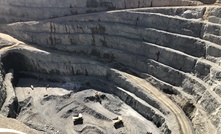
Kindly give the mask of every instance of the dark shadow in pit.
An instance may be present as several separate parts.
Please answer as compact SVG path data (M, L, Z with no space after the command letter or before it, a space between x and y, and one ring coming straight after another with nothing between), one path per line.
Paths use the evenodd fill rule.
M74 125L82 125L83 123L83 119L81 118L79 119L78 119L74 121L73 122Z
M25 63L27 59L24 55L17 53L13 52L15 53L9 53L0 60L2 61L4 70L7 72L12 68L13 68L15 72L22 71L23 71L27 68L25 64Z
M186 115L191 119L192 115L193 116L196 109L195 105L193 103L189 102L188 102L182 107L184 108L182 108Z
M177 93L171 89L165 88L163 89L162 89L165 94L173 95L177 95Z
M31 74L33 73L38 74L42 74L42 76L44 76L48 74L43 74L34 70L36 70L35 68L30 61L29 58L22 54L18 52L10 52L8 53L2 57L1 58L1 59L3 70L6 73L8 73L10 69L13 69L14 73L13 72L13 77L14 77L12 82L13 86L16 86L18 83L20 78L29 78L37 80L34 82L36 83L23 83L22 87L29 87L32 85L35 87L57 87L57 85L56 85L50 84L52 85L47 84L38 86L38 81L45 81L49 83L54 82L64 83L64 81L58 81L54 79L47 79L33 75Z
M16 53L12 52L14 53L9 53L1 58L2 66L3 67L2 69L5 76L8 73L12 73L13 76L11 80L11 83L13 87L9 87L9 88L13 88L17 83L19 78L18 73L18 72L22 70L26 70L27 68L26 62L27 60L24 55L17 53ZM7 117L14 118L18 117L17 116L20 112L20 107L18 102L17 97L15 97L8 107L9 107L9 109Z
M12 83L14 85L16 85L18 81L19 77L23 77L18 75L20 74L18 72L27 70L30 67L27 64L27 58L23 55L18 53L12 52L14 53L8 53L6 56L2 57L1 61L3 65L3 69L5 73L8 73L10 69L13 69L14 71L13 77L14 76Z
M200 0L200 2L202 2L204 4L215 4L217 0Z
M124 125L122 121L120 122L118 122L114 124L115 129L120 129L118 128L124 127Z
M84 98L84 101L87 102L91 101L92 102L100 102L98 103L102 104L102 101L105 99L107 99L106 95L104 94L99 95L99 96L95 94L95 96L89 96Z

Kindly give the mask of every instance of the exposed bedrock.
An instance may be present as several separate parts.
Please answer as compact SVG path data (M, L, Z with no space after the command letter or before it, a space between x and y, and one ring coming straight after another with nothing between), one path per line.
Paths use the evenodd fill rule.
M48 19L50 15L54 13L53 11L54 5L51 6L52 11L41 18L37 18L33 15L29 18L20 21L46 19L49 20L22 22L0 25L0 30L5 32L29 44L30 46L24 44L10 50L5 53L1 56L5 72L13 68L18 77L32 77L55 81L72 81L77 80L73 77L83 77L82 84L116 95L127 104L148 120L152 121L163 133L178 133L193 132L198 134L205 133L221 133L220 113L221 109L220 81L221 75L221 70L220 63L221 57L220 34L221 36L220 14L221 8L217 6L183 7L148 8L112 11L69 16L70 14L64 15L62 7L70 6L68 0L59 6L60 13L53 19ZM133 8L133 5L124 7L120 1L102 5L101 2L90 1L82 1L82 3L76 3L76 5L88 6L93 9L102 7L107 8L96 11L126 8ZM18 7L23 4L29 7L33 6L31 2L9 4L11 1L3 1L5 5L16 6ZM37 7L45 7L40 2L35 4L34 10L41 10ZM130 5L131 1L127 1L123 4ZM112 8L105 7L109 4L113 6ZM149 82L157 88L154 88L147 83ZM8 20L5 22L13 22L17 20ZM36 17L40 13L36 11ZM60 79L59 75L65 76ZM4 96L2 98L8 100ZM207 1L201 2L208 3Z
M4 102L4 104L1 108L1 114L7 117L10 117L15 118L17 116L18 108L19 110L18 105L18 101L16 96L15 93L13 85L13 75L14 71L11 69L5 76L3 84L7 96Z
M88 84L92 87L100 89L103 91L117 95L118 97L133 108L139 113L147 119L151 121L165 133L170 133L174 131L179 132L179 124L177 124L175 115L172 111L160 103L158 101L155 97L143 89L138 86L133 85L136 84L129 81L125 83L125 79L121 71L116 71L112 69L108 66L104 64L106 62L99 62L92 60L81 57L74 55L69 55L54 53L49 53L45 51L31 51L27 49L17 49L9 51L2 57L2 61L4 65L4 68L7 72L9 68L15 68L15 73L18 73L18 77L25 77L29 76L36 77L43 79L48 79L52 81L61 81L59 80L67 81L71 81L71 77L75 75L80 76L84 76L84 83ZM57 78L58 75L63 75L68 76L65 78ZM17 64L18 59L23 60L22 64ZM50 76L46 77L42 74L50 74ZM12 62L6 62L10 60Z
M32 20L39 20L44 19L55 18L63 16L67 16L85 13L97 12L102 11L121 9L139 8L144 7L168 6L181 6L198 5L202 3L203 2L191 0L180 0L182 1L176 0L131 0L80 0L82 1L76 0L65 0L61 2L62 1L56 0L47 0L49 1L41 0L36 1L28 0L21 0L17 1L13 0L2 0L0 3L0 17L1 19L0 23L6 23L23 21Z
M189 118L192 120L196 132L205 130L199 129L198 131L197 125L204 125L197 122L201 117L208 118L209 124L214 127L210 127L212 131L216 131L213 121L214 116L210 116L211 114L207 107L207 103L214 103L215 110L211 110L213 112L219 109L219 105L215 105L220 103L220 98L217 93L212 90L211 82L214 86L219 80L220 68L218 63L220 55L220 51L221 47L213 40L205 38L209 34L216 36L220 34L211 29L214 27L220 28L218 24L203 21L208 10L219 10L215 8L200 7L196 9L190 8L176 8L154 9L122 11L76 16L66 17L60 19L56 19L48 21L20 23L11 24L7 26L10 32L17 37L30 43L38 44L45 47L52 49L75 54L87 56L100 62L109 63L117 62L125 66L132 72L136 72L138 76L145 78L154 83L162 83L160 87L164 92L172 91L185 100L190 100L194 107L189 111L194 112ZM77 66L73 66L74 74L77 74L77 70L85 75L85 70L81 65ZM68 73L67 70L72 70L70 66L66 67L58 65L60 69L57 72ZM88 75L93 74L98 67L96 62L93 69L87 69ZM182 104L182 101L176 101L185 110L186 104ZM99 71L99 76L105 76L106 71ZM39 63L32 68L43 67L44 64ZM214 101L209 100L208 94L214 97ZM177 15L181 17L174 17L171 15ZM164 88L170 86L169 90ZM177 98L172 95L172 99ZM49 70L44 71L49 73ZM65 70L64 68L70 68ZM51 71L56 72L56 70Z
M1 91L0 96L0 107L2 107L5 101L7 96L5 88L3 85L4 77L4 72L2 68L2 65L1 67L1 71L0 76L1 74L0 79L0 86L1 84L0 93Z

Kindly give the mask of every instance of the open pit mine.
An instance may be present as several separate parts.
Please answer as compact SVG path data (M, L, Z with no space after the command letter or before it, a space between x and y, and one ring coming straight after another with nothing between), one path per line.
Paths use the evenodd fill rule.
M0 133L5 131L13 133L40 134L44 133L49 134L221 134L221 0L215 0L0 0Z

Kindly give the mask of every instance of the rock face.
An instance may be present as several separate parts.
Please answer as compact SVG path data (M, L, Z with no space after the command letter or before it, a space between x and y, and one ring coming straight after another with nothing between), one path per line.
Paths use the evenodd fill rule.
M5 76L5 79L3 83L4 89L6 89L6 93L7 97L5 100L4 104L1 108L1 112L2 112L1 114L8 117L14 117L14 118L16 117L16 113L18 108L18 103L17 98L15 94L14 88L12 84L13 78L13 70L9 70L9 74L8 72Z
M82 1L76 0L66 0L62 1L56 0L46 0L48 1L42 0L35 1L31 0L18 0L20 1L12 0L2 0L0 3L0 23L4 23L15 22L33 20L38 20L45 19L54 18L79 14L96 12L109 10L122 9L136 8L145 7L166 6L170 6L193 5L197 5L201 3L196 1L190 0L135 0L80 0Z
M1 69L1 74L0 81L1 79L0 83L1 83L0 93L1 91L0 96L0 106L1 108L4 103L7 96L6 93L5 89L3 85L3 76L4 74ZM2 68L2 67L1 66L1 68Z
M221 18L220 14L221 8L217 6L162 7L140 8L135 7L186 5L197 5L208 1L161 1L157 0L149 1L99 1L95 0L79 1L57 1L53 0L45 2L41 1L9 1L1 1L0 12L3 18L0 26L0 30L17 38L23 42L13 41L0 36L2 41L7 43L2 43L1 55L2 67L6 74L1 74L8 80L8 71L13 67L15 74L15 89L11 90L10 82L6 85L10 87L1 88L0 104L2 113L8 103L12 104L8 99L4 92L13 91L18 99L17 119L37 130L52 133L58 132L65 133L71 133L75 132L86 133L90 130L100 133L112 132L119 133L120 129L124 132L139 133L147 132L158 133L194 133L198 134L205 133L221 133L220 113L221 109L220 81L221 37ZM104 95L110 94L115 96L109 96L109 100L115 101L120 99L125 107L130 106L136 113L140 118L137 122L143 123L151 121L154 129L129 129L132 123L129 118L124 108L119 106L119 112L115 107L120 104L110 104L111 101L107 101L103 104L97 104L91 96L93 90L101 91ZM86 115L86 119L94 119L96 126L89 122L73 129L71 121L66 122L66 127L60 128L59 122L64 122L63 118L70 118L72 114L76 114L80 112ZM100 124L108 125L111 120L112 116L125 115L125 127L117 130ZM36 81L53 82L55 89L48 90L42 85L34 85L33 81L27 80L27 78L35 79ZM31 91L31 82L39 92ZM53 129L44 129L44 121ZM116 9L126 9L121 10L102 12L98 11L114 10ZM65 88L63 83L73 83ZM220 4L217 0L210 3L215 4ZM49 121L52 114L55 121ZM50 108L43 110L42 105ZM24 79L30 85L24 85ZM65 93L68 88L69 98ZM72 98L77 98L78 102L73 101ZM26 12L32 8L33 12ZM35 123L37 118L41 121ZM7 16L13 14L15 16Z

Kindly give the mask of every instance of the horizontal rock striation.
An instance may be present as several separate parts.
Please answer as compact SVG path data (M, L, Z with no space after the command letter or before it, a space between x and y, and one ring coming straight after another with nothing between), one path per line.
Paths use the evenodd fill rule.
M32 2L10 4L11 1L2 1L5 5L22 7L17 17L23 17L20 21L48 19L47 20L22 22L1 25L0 29L32 46L20 45L4 53L2 59L6 71L12 68L21 75L29 75L41 78L46 77L39 74L50 74L50 79L59 81L59 75L67 76L62 80L71 81L73 77L83 77L91 86L116 95L147 119L152 121L160 129L162 133L183 133L188 132L200 134L201 133L221 133L220 113L221 109L220 86L220 59L221 55L220 32L221 27L220 22L220 16L219 12L221 8L217 6L146 8L122 10L95 13L75 15L71 13L66 14L71 8L83 11L78 13L85 13L92 9L98 11L129 8L135 8L133 1L112 1L111 3L93 2L88 0L69 5L70 1L66 1L59 6L51 4L51 8L41 4L41 2L33 4ZM140 4L144 6L162 6L171 4L166 2L152 1ZM30 15L21 16L22 12L33 6L36 14L30 13ZM39 13L43 12L42 8L51 10L39 18ZM5 23L18 21L6 18ZM57 16L53 16L55 9L59 9ZM183 5L193 3L186 0ZM0 10L4 10L5 6L0 6ZM149 85L150 83L159 89L159 90ZM17 63L22 59L22 64ZM74 6L79 5L81 8ZM6 62L10 60L14 62Z
M63 55L62 58L57 58L62 56L55 53L51 54L44 52L36 52L36 55L33 55L33 51L23 49L21 54L21 50L13 50L13 52L9 52L2 60L7 70L7 66L12 66L16 68L16 65L8 65L6 61L13 60L18 60L17 58L24 61L16 71L22 74L34 76L39 78L46 79L38 75L34 74L34 72L39 72L45 74L64 75L68 76L66 80L70 80L70 75L84 76L88 79L86 76L91 77L87 82L91 83L91 86L99 88L106 92L113 93L120 97L125 102L130 105L142 115L146 118L154 122L157 127L161 127L162 131L166 133L172 131L169 129L175 129L179 128L178 124L173 128L168 127L164 120L168 119L161 113L167 114L170 110L164 106L158 104L156 99L152 95L146 94L141 94L146 91L142 91L139 87L129 88L128 90L128 84L132 85L133 87L133 83L124 83L124 79L116 79L119 77L115 77L116 72L112 70L104 64L98 63L94 61L76 56L72 55L68 56ZM105 81L111 80L113 82L118 82L122 83L121 87L126 87L127 91L123 89L115 86L119 84L114 85ZM59 78L48 78L52 80L57 80ZM96 82L96 79L102 79L102 81ZM117 75L121 75L121 73L117 73ZM174 117L173 113L170 117ZM47 70L45 70L46 68L47 65ZM28 56L32 54L32 56Z
M67 16L85 13L97 12L102 11L121 9L138 8L144 7L167 6L178 6L193 5L197 5L201 3L202 2L190 0L181 0L183 1L175 0L144 0L146 1L140 0L104 0L106 1L100 0L67 0L63 1L55 0L47 0L49 1L41 0L36 1L28 0L21 0L17 1L13 0L2 0L0 3L0 23L6 23L24 21L33 20L37 20L55 18L63 16Z

